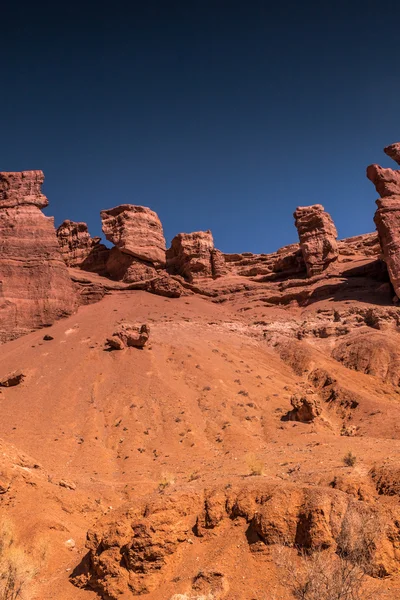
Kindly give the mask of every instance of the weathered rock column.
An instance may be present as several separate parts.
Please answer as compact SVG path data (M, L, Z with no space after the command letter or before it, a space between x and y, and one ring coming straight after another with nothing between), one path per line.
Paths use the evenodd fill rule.
M111 278L129 283L151 279L157 276L157 270L165 267L166 259L166 245L161 222L156 213L146 207L124 204L111 209L101 211L102 229L107 239L116 246L111 249L106 266L106 270Z
M35 329L53 323L56 319L72 313L76 305L75 288L69 276L67 267L61 256L52 217L46 217L40 210L48 205L48 200L41 192L41 186L44 180L43 171L26 171L20 172L0 173L0 343L15 338Z
M397 296L400 297L400 170L394 170L380 167L379 165L374 164L367 167L367 177L374 185L381 197L376 202L378 207L374 217L374 221L376 225L383 257L387 265L389 276ZM400 165L400 143L396 143L385 148L383 151Z
M219 251L215 249L211 230L188 233L180 233L173 238L171 245L167 252L167 267L170 272L181 275L191 282L195 280L207 278L215 278L224 275L226 272L225 260L223 254Z
M318 204L306 207L298 207L294 214L296 229L297 227L300 242L300 246L307 269L307 275L310 277L321 273L333 262L338 259L337 231L330 215L325 211L322 205Z

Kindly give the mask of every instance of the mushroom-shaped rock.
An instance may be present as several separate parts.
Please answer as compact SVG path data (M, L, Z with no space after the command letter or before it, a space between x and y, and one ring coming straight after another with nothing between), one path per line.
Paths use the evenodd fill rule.
M150 333L150 327L146 324L138 326L127 323L125 323L120 325L118 329L113 334L106 342L110 349L122 350L128 347L132 347L143 348L148 341Z
M294 214L296 229L297 227L300 242L300 246L307 269L307 273L309 277L322 273L328 266L338 258L337 231L330 215L324 209L321 204L304 207L298 207Z
M112 242L120 251L137 258L151 263L155 266L165 266L165 256L166 246L162 226L157 214L146 207L128 204L124 204L111 209L101 210L102 229L108 241Z

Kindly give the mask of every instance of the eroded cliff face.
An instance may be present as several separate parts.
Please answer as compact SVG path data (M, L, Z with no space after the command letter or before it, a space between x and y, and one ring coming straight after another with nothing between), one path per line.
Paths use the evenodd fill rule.
M377 208L374 219L377 229L383 257L386 262L391 282L398 297L400 296L400 171L381 167L375 164L371 164L367 169L367 176L374 185L381 197L376 202ZM400 144L397 143L387 147L383 151L398 163L400 155Z
M0 173L0 341L7 341L30 331L53 323L56 319L71 314L76 306L75 288L69 276L67 268L60 254L54 226L53 218L45 216L39 209L48 205L47 198L40 192L44 177L42 171L27 171L19 173Z

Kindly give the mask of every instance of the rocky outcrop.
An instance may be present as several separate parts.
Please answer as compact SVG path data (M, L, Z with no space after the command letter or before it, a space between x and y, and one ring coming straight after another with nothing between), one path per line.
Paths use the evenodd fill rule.
M129 347L143 348L148 341L150 333L150 327L146 324L140 326L136 326L128 323L123 323L118 328L106 342L110 349L118 350L122 350Z
M214 242L211 230L188 233L180 233L173 238L171 245L167 252L167 267L170 273L181 275L187 280L191 282L198 279L219 277L226 273L224 255L219 251L214 248Z
M374 164L367 167L367 177L374 185L381 198L384 198L392 196L396 196L400 194L400 171L380 167L379 165Z
M371 180L380 196L376 203L378 207L374 217L374 221L376 225L383 256L387 266L391 282L397 295L400 296L400 170L386 169L374 164L367 167L367 177ZM385 148L386 154L398 161L400 144L394 144Z
M288 419L292 421L297 421L307 423L312 421L321 414L321 408L319 398L316 394L310 393L312 394L295 395L291 397L290 401L293 408L288 415Z
M48 206L48 200L46 196L42 194L41 187L44 181L44 176L43 171L3 172L0 173L0 209L7 208L14 208L18 206L25 205L34 206L38 208L43 208Z
M107 239L116 246L109 252L105 269L107 274L111 279L128 283L133 283L152 279L157 276L157 271L165 266L166 260L166 249L165 240L161 223L156 213L145 207L126 204L107 210L101 211L102 227Z
M56 231L61 253L66 264L70 267L78 267L91 272L104 273L107 260L110 250L100 243L101 239L100 237L91 238L86 223L65 220Z
M384 148L384 152L398 164L400 165L400 143L394 143Z
M393 338L393 333L388 333L376 331L371 331L366 328L365 331L355 332L345 337L334 349L332 355L335 359L351 369L362 372L366 374L374 376L385 382L397 387L400 385L400 352L398 348L397 340Z
M111 242L122 252L141 260L149 262L158 267L164 266L166 261L165 254L166 249L165 240L161 223L156 213L146 207L124 204L111 209L101 211L102 227L104 233L107 239Z
M317 204L312 206L304 207L298 207L294 214L296 229L297 227L300 242L300 246L307 269L307 273L309 277L322 273L332 262L336 261L338 257L337 232L331 217L324 209L322 205Z
M129 254L124 253L116 247L113 247L109 252L105 268L107 275L112 279L116 281L121 281L125 283L132 283L151 279L157 276L157 271L151 262L141 260Z
M42 171L28 171L19 173L0 173L0 341L3 342L20 336L32 330L52 323L57 319L72 313L77 303L74 287L60 253L54 226L53 218L45 216L40 209L48 204L47 198L41 193L41 187L44 177Z
M138 595L165 590L165 581L179 581L184 564L187 582L192 563L196 569L196 556L206 556L215 546L215 540L229 537L231 530L241 531L243 538L237 537L235 551L253 552L273 546L291 548L305 552L325 551L347 555L349 561L356 558L356 550L362 548L368 559L370 574L389 573L397 569L395 558L395 540L378 527L369 527L371 522L378 523L381 517L376 509L342 491L323 487L259 481L253 484L234 485L198 490L188 489L168 494L159 494L127 507L122 507L101 521L87 534L88 555L72 580L76 586L92 589L102 596L115 600L124 595ZM215 571L212 580L217 591L223 595L206 596L212 598L225 597L228 581L223 585L223 572ZM193 572L193 586L184 597L192 598L199 575Z

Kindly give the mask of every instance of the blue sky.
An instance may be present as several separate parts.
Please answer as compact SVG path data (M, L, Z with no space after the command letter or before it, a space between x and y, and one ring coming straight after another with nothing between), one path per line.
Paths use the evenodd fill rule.
M399 3L363 1L311 2L283 2L272 8L269 1L206 0L57 3L39 2L7 2L2 7L0 120L1 124L0 170L43 169L46 177L44 189L51 203L45 214L54 215L57 225L65 218L87 221L91 235L101 235L99 211L125 202L152 207L161 218L168 243L177 232L212 229L217 247L227 252L270 252L297 239L292 216L296 206L322 203L333 216L341 238L373 230L376 192L365 176L366 166L373 162L395 167L383 153L383 147L400 139L400 67L397 59Z

